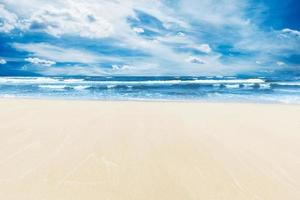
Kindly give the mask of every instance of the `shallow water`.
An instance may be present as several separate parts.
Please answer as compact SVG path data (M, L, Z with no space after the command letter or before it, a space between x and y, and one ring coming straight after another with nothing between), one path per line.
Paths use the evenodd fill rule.
M105 77L0 77L0 97L14 98L35 98L60 99L121 100L156 100L195 101L240 102L257 102L280 103L300 103L300 79L297 77L283 79L275 77L236 77L232 76L228 77L213 77L209 76L193 77L173 77L169 76L167 77L112 77L109 76Z

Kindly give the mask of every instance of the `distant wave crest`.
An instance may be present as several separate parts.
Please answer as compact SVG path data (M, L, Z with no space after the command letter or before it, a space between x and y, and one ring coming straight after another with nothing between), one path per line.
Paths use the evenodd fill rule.
M260 77L246 78L241 76L237 77L210 76L204 77L183 77L178 76L174 77L0 77L0 97L10 97L57 98L94 99L149 100L210 100L214 101L218 100L225 101L229 100L238 101L255 101L278 102L300 102L300 84L299 79L286 79L282 80L277 77L270 78L266 77Z

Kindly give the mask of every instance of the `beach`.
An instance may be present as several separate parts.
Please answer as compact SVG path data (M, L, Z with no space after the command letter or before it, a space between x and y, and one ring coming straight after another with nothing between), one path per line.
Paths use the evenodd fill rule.
M0 107L0 199L7 200L113 200L196 200L200 199L211 200L295 200L300 199L300 105L229 103L173 102L87 101L1 99Z

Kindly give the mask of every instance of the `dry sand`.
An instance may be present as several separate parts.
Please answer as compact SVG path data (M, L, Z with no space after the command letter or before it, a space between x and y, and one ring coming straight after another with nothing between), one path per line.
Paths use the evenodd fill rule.
M7 200L204 200L293 200L300 199L300 106L290 105L184 103L134 102L62 101L26 100L0 100L0 200Z

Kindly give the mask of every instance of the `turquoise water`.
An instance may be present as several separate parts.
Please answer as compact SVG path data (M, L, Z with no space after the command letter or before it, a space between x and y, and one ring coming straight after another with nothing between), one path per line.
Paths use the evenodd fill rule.
M282 77L233 77L212 77L208 76L194 77L133 77L128 77L0 77L0 97L5 98L32 98L55 99L77 99L100 100L154 100L197 101L235 102L258 102L281 103L300 103L300 78L296 77L283 79Z

